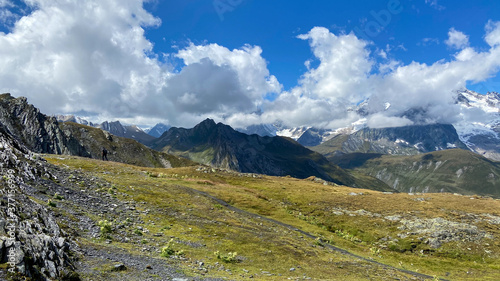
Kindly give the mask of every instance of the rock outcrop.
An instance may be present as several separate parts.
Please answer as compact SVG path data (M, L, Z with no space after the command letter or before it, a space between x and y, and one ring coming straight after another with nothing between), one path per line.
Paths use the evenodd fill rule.
M50 117L40 113L39 109L28 103L25 97L14 98L9 94L2 94L0 98L0 122L8 133L33 152L37 153L58 154L69 155L100 159L103 147L109 151L110 160L140 166L169 168L193 164L190 161L155 151L131 139L114 135L104 130L71 122L59 123L55 117ZM141 129L141 134L146 135ZM117 123L121 128L125 130L121 125ZM154 137L148 136L151 140Z
M0 122L10 134L16 138L30 150L37 153L64 154L81 156L86 157L90 156L87 150L70 134L63 132L59 127L57 120L53 117L49 117L43 114L35 107L27 102L26 97L15 98L8 94L2 94L0 97Z
M15 276L16 274L31 277L35 280L50 280L74 277L72 261L69 256L70 246L69 241L64 232L59 227L55 219L44 206L36 202L28 196L34 189L30 183L41 177L52 177L46 166L47 164L40 160L23 145L9 135L3 126L0 129L0 156L2 196L0 202L0 262L9 264L9 273Z

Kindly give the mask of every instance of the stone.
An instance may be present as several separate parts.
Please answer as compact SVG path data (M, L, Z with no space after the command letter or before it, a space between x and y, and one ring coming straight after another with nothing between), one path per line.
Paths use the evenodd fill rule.
M123 264L116 264L118 265L114 265L113 270L114 271L123 271L127 269L127 267Z

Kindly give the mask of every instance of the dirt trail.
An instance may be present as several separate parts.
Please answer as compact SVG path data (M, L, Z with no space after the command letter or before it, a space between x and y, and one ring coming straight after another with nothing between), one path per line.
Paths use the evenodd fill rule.
M191 188L183 186L177 186L180 188L193 192L211 199L230 210L241 214L249 216L253 218L262 220L284 227L301 234L312 239L318 239L318 237L310 233L306 232L291 225L269 218L258 215L235 207L220 199L209 194L208 193ZM411 275L422 280L432 280L435 278L432 276L398 268L375 261L358 255L350 252L344 249L339 248L334 246L327 243L322 244L328 248L332 250L351 257L364 261L389 269L398 271L407 274ZM449 280L443 279L438 279L443 281L447 281Z

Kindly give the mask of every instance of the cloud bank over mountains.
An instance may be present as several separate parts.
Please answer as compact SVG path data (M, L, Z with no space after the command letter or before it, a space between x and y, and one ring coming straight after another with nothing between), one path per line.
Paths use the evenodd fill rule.
M67 0L26 0L24 4L31 8L26 14L12 14L13 1L0 0L0 15L6 14L13 23L10 32L0 34L0 91L25 96L46 114L77 113L101 120L119 119L125 122L150 125L162 121L173 125L190 127L209 116L239 128L258 123L271 123L279 120L290 126L314 126L328 128L344 127L361 117L348 109L362 102L366 102L367 124L374 127L409 125L415 123L450 123L459 118L460 111L455 104L453 91L465 88L467 82L480 82L496 75L500 69L500 22L487 22L483 38L489 47L485 49L477 49L470 45L469 36L451 26L446 43L452 53L451 59L444 59L431 64L415 62L406 65L392 56L390 52L373 52L373 43L360 39L352 33L335 34L323 27L316 27L296 38L309 43L314 59L305 62L308 71L297 79L297 86L285 90L276 77L270 72L261 47L248 45L232 50L214 43L200 45L192 44L171 55L183 61L184 65L178 70L160 59L153 49L153 44L145 35L145 29L160 26L162 21L144 9L142 0L90 0L82 2Z

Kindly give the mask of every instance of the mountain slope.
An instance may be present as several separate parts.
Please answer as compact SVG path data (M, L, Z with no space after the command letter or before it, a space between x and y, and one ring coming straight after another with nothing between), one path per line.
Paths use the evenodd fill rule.
M159 138L160 136L171 128L171 126L163 124L164 123L158 123L153 127L149 129L145 130L146 133L156 138Z
M0 273L0 280L55 280L76 280L70 277L75 277L74 256L74 243L68 240L67 235L60 227L56 218L48 209L37 200L33 200L34 186L46 179L53 180L57 179L56 174L45 161L34 155L24 145L13 138L0 123L0 162L1 166L0 175L0 184L2 188L2 195L0 199L0 261L4 270L6 264L10 273L17 272L8 277ZM31 277L30 279L14 278L19 275ZM49 185L45 183L45 188Z
M348 154L343 157L352 156L348 161L342 161L342 157L338 157L336 163L346 168L354 162L358 162L357 167L351 166L355 170L378 178L400 192L421 192L426 193L441 192L484 195L500 198L500 163L488 159L470 151L456 149L452 149L411 156L400 156L359 154L355 156Z
M279 137L261 137L257 135L247 135L236 131L227 125L217 124L212 120L208 119L191 129L172 128L154 143L152 147L159 150L188 158L201 163L217 167L230 169L242 172L281 176L288 175L299 178L314 176L341 184L360 187L370 185L374 188L388 189L375 180L371 182L356 180L353 176L331 163L322 156L302 146L291 139Z
M194 163L186 159L153 150L139 143L133 139L115 136L106 131L96 128L70 122L60 123L61 130L67 135L71 135L74 140L77 141L80 146L84 147L90 158L101 159L102 148L106 148L108 152L108 160L113 161L147 167L163 167L167 168L193 165Z
M467 146L462 142L453 126L448 124L433 124L431 125L421 125L379 129L365 128L349 135L339 135L311 149L325 155L328 159L332 159L336 156L346 153L374 153L398 155L412 155L453 148L467 149Z
M119 121L111 122L106 121L97 126L97 127L104 130L109 132L114 135L127 138L133 139L145 145L148 145L157 138L148 134L138 127L133 125L129 126L124 126Z
M191 161L155 151L133 140L115 136L100 129L70 122L58 123L54 117L49 117L43 114L23 97L15 98L8 94L2 94L0 98L0 122L9 133L33 152L72 155L100 159L102 148L106 148L110 153L109 160L142 166L155 167L174 167L192 165Z

